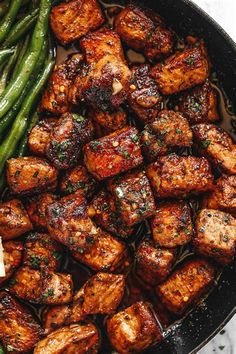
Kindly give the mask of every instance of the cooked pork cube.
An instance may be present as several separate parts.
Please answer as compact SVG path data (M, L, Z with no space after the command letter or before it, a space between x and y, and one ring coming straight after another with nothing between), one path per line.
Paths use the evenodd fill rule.
M30 219L35 229L43 231L47 231L47 227L46 212L47 206L55 202L56 200L56 196L50 193L42 193L42 194L32 197L28 199L25 205L27 211Z
M126 112L122 109L117 110L113 111L106 111L90 109L88 115L88 116L92 121L94 125L96 134L96 137L102 137L122 128L127 125L127 116Z
M16 269L20 266L22 260L23 254L23 246L21 242L17 241L6 241L8 242L3 242L3 255L5 270L5 276L1 277L0 275L0 285L5 281L11 277Z
M112 316L107 322L107 328L108 336L113 347L121 354L134 353L143 351L158 342L162 339L161 331L150 308L148 304L143 302L138 302L122 311L121 311Z
M43 269L48 270L56 271L60 265L60 261L62 257L62 247L53 239L48 234L38 233L30 233L26 238L24 246L25 248L24 257L23 261L25 266L27 266L37 270Z
M170 311L177 315L179 315L186 311L189 307L198 302L201 297L207 292L214 281L214 274L215 272L213 266L204 259L191 259L183 264L170 275L170 277L157 287L157 293L159 298L166 307Z
M152 216L155 211L155 203L150 184L146 175L145 171L136 171L134 172L129 172L129 173L109 181L108 187L111 192L115 198L117 207L122 219L128 225L133 225L140 222L145 219Z
M72 0L64 3L64 2L52 8L51 15L51 26L54 33L58 40L64 45L72 42L80 38L85 35L89 32L97 28L104 23L104 18L100 6L96 0Z
M213 177L210 165L206 159L190 156L179 156L175 154L161 157L154 163L150 164L147 168L147 175L155 192L157 197L163 198L170 197L184 197L193 194L204 192L212 189L213 185Z
M235 175L231 176L228 176L224 175L218 179L215 186L214 185L214 190L204 197L202 203L202 207L204 208L215 209L219 209L223 211L228 212L236 216L236 177Z
M16 199L14 199L0 204L0 234L3 240L7 240L16 238L29 231L32 230L32 225L30 221L29 217L21 201Z
M57 183L58 171L50 164L46 160L34 157L28 156L30 157L24 157L12 158L7 161L7 181L10 188L12 192L16 194L29 195L42 192L55 190Z
M32 269L28 267L23 267L18 270L15 273L9 284L9 291L14 295L24 300L35 303L55 305L59 304L63 304L71 302L72 298L73 286L71 275L67 274L57 273L50 271L38 270Z
M111 233L122 238L127 238L131 235L133 231L132 227L127 225L122 219L117 209L115 204L115 200L109 192L102 190L92 201L89 207L88 211L91 216L97 225L103 228L110 233Z
M132 127L126 127L100 139L93 141L84 146L84 159L86 166L92 175L94 175L97 180L102 180L106 178L111 177L140 165L143 161L140 145L138 132L136 128Z
M194 86L203 83L207 79L209 70L207 57L205 49L203 45L196 47L184 50L184 51L175 53L175 54L167 59L164 64L159 63L154 66L151 72L152 75L155 79L160 90L162 94L168 95L176 93L185 90Z
M162 106L162 98L159 92L158 87L154 79L150 75L150 66L145 64L137 66L134 66L131 71L132 73L132 77L130 82L128 100L129 105L137 117L141 122L146 123L151 122L155 118L156 118Z
M152 286L155 286L163 281L169 274L176 257L176 252L172 249L164 249L158 248L151 242L146 241L141 243L137 250L136 257L136 272L138 276L142 279L142 281Z
M73 54L64 62L56 66L49 80L45 91L42 98L40 106L40 110L48 112L52 114L59 115L63 114L69 111L70 106L68 98L69 88L76 76L79 72L81 68L81 64L83 57L81 54Z
M62 178L60 185L60 189L63 194L71 194L73 193L80 194L85 197L90 198L94 193L98 185L94 178L92 176L88 171L85 166L81 165L79 165L74 168L70 170L68 170Z
M229 174L236 174L236 146L229 135L219 127L215 125L211 124L198 124L193 127L194 140L201 154L208 158L215 166L219 166L222 170Z
M229 214L221 211L210 209L202 209L199 214L196 221L196 236L194 240L194 244L197 251L199 253L212 258L216 261L224 265L232 262L236 252L236 219Z
M41 120L40 122L33 127L28 137L28 146L32 154L40 156L45 156L46 154L46 148L50 141L50 134L54 126L56 125L57 119L52 118L48 118L48 119Z
M43 332L39 324L35 320L29 311L18 302L14 299L13 299L9 293L2 291L0 293L0 339L7 353L27 353L33 349L37 342L41 339Z
M158 204L155 215L152 221L151 225L153 237L156 244L162 247L176 247L184 245L190 241L193 235L193 227L191 217L191 213L190 208L188 203L183 201L172 201L168 202L163 202L162 204Z
M56 168L61 169L67 169L74 166L78 163L82 146L86 143L90 141L93 137L94 130L91 121L83 117L76 114L66 113L58 120L58 123L54 127L50 134L50 141L46 149L46 154L47 158L51 161Z
M148 60L156 59L160 58L162 56L166 56L170 55L173 49L174 43L175 42L174 33L170 30L169 29L162 26L157 26L155 30L149 35L146 42L144 53Z
M142 149L145 155L149 161L154 161L158 158L156 157L167 154L168 150L175 147L190 147L192 143L192 132L189 126L187 119L177 112L164 110L159 113L159 116L150 123L146 125L142 133L141 137L141 141Z
M218 120L219 116L217 110L217 102L216 91L212 86L208 78L205 83L190 90L182 94L179 98L179 109L185 116L191 124L206 123L210 123Z

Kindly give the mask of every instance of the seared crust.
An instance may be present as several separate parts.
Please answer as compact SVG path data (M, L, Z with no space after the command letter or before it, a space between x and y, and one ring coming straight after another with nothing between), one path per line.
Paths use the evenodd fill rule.
M108 336L112 345L119 353L124 354L139 352L144 350L158 342L162 339L161 331L152 313L148 304L143 302L137 302L123 311L119 312L111 317L107 322L107 328Z
M3 240L8 240L16 238L29 231L32 230L32 225L30 221L29 217L21 201L17 199L13 199L11 200L0 204L0 234Z
M185 90L194 86L203 83L207 79L209 70L207 58L205 48L202 44L200 46L184 50L184 51L175 53L175 54L167 59L164 64L159 63L154 66L151 71L151 74L156 81L159 88L162 94L168 95L176 93Z
M205 158L201 158L190 156L184 157L173 154L171 155L160 157L156 162L149 165L146 172L150 182L157 197L163 198L172 197L185 197L191 194L197 194L213 189L213 177L209 163Z
M84 152L84 161L89 171L98 180L102 180L138 166L143 162L139 140L138 132L136 128L126 127L100 139L91 142L86 145L83 150Z
M214 268L210 263L203 259L191 259L183 264L170 275L170 277L157 287L157 293L161 302L167 307L167 309L177 315L179 315L186 311L189 307L198 302L200 298L204 295L212 284L214 280Z
M59 4L59 5L52 8L51 15L51 27L55 35L60 42L65 45L79 39L90 31L94 30L103 24L104 18L100 6L96 0L73 0L68 2Z
M202 209L199 214L196 221L196 236L194 240L195 249L199 253L212 258L217 262L224 265L228 264L232 262L236 252L236 220L229 214L221 211L209 209Z
M7 161L7 181L10 188L12 192L16 194L27 195L31 195L35 193L39 194L38 193L55 190L57 183L58 172L53 166L49 164L46 160L35 157L30 156L28 157L23 157L13 158Z
M193 234L193 227L191 217L191 213L190 208L188 203L183 201L172 201L168 202L165 202L157 206L155 215L152 221L151 225L153 237L156 244L160 246L169 248L176 247L183 245L191 241Z
M0 293L0 339L8 353L26 353L34 348L36 344L40 339L43 333L43 332L40 326L35 320L28 310L22 306L22 305L12 298L10 294L2 290Z
M224 171L229 174L236 174L236 146L229 135L221 128L215 125L211 124L200 124L193 126L194 140L201 154L209 159L215 166L220 167Z
M47 146L50 141L50 134L54 126L56 125L57 119L53 118L50 118L42 120L40 122L33 127L28 137L28 146L32 154L40 156L45 156L46 154L46 150Z
M109 134L115 131L123 128L127 123L127 116L126 112L122 109L120 109L113 111L105 111L93 109L89 109L88 116L92 121L94 125L96 134L96 137L101 137Z
M22 260L23 254L23 246L21 242L17 241L6 241L8 242L3 242L3 252L5 271L5 275L4 277L0 277L0 285L5 281L11 277L16 269L20 266Z

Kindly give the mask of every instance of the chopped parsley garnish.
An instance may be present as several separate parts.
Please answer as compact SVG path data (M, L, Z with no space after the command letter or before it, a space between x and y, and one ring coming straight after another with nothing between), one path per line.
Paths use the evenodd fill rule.
M40 171L35 171L33 175L33 178L36 178L38 176L39 172Z
M132 141L135 143L137 143L139 139L138 135L135 135L132 137Z
M203 149L207 149L211 143L211 141L209 140L202 140L200 143L200 147Z
M54 289L53 288L49 288L47 292L42 295L46 298L50 296L53 296L54 294Z

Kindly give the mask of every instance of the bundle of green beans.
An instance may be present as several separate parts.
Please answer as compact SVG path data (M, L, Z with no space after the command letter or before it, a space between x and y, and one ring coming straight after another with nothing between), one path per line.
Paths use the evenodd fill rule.
M6 161L13 156L23 156L26 151L27 134L32 127L36 122L38 118L36 111L40 95L49 77L55 63L55 49L49 39L49 15L53 0L4 0L0 2L0 113L0 190L4 185L4 171Z

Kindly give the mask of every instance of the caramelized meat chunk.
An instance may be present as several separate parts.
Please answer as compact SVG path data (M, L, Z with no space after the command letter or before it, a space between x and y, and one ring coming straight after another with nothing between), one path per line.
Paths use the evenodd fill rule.
M40 156L45 156L46 154L46 150L47 146L50 141L50 134L57 121L58 120L53 118L49 118L47 119L41 120L40 122L33 127L28 137L28 146L32 154Z
M109 189L115 198L117 207L122 219L124 220L127 225L133 225L140 222L145 219L153 215L155 211L155 204L154 199L150 185L147 177L145 171L135 171L116 178L110 181L109 182Z
M129 89L128 102L130 107L137 117L141 122L146 123L151 122L155 118L156 118L162 106L162 98L159 92L158 87L154 79L150 75L150 66L145 64L141 65L132 67L132 77L130 83Z
M191 124L206 123L210 123L219 120L219 116L217 110L217 102L216 91L212 86L208 78L205 83L190 90L182 94L179 99L179 109L186 117Z
M107 322L107 328L108 336L112 345L119 353L124 354L140 352L148 348L162 339L161 331L152 313L148 304L143 302L137 302L123 311L119 312L111 317Z
M154 161L158 158L156 157L167 154L168 149L176 147L190 147L192 143L192 132L189 126L187 119L177 112L164 110L159 113L159 116L150 123L146 125L143 131L141 136L141 140L142 150L149 161Z
M22 260L23 252L23 246L21 242L17 241L6 241L8 242L3 242L3 255L5 270L5 276L1 277L0 275L0 285L5 281L11 277L16 269L20 266Z
M14 295L22 299L33 303L48 304L53 305L69 303L72 299L73 285L71 275L67 274L57 273L50 271L44 271L42 268L41 271L29 268L30 267L23 267L16 271L9 285L9 291Z
M63 327L51 333L46 337L40 341L39 341L34 350L34 354L57 354L66 353L89 354L94 354L98 353L99 341L99 334L97 328L91 323L84 324L75 324Z
M229 135L219 127L215 125L211 124L201 124L193 126L194 140L201 154L208 158L215 166L219 166L222 170L229 174L236 174L236 146Z
M50 141L46 149L46 154L47 158L51 161L56 168L61 169L67 169L74 166L78 163L80 155L81 150L83 145L91 140L94 132L93 127L91 121L83 117L76 114L66 113L59 119L53 130L50 135Z
M50 193L42 193L42 194L32 197L28 199L25 206L29 216L30 220L32 223L35 229L43 231L46 231L47 229L46 210L48 205L49 205L56 201L56 196Z
M229 264L233 259L235 255L236 251L236 220L229 214L221 211L209 209L202 209L199 214L196 221L196 236L194 240L195 247L198 253L208 256L212 258L216 261L224 265Z
M164 202L156 207L156 212L151 225L153 237L157 245L168 248L180 246L190 242L193 235L193 227L191 217L191 213L190 208L188 203L183 201L172 201L168 202Z
M11 296L9 293L2 291L0 293L0 339L4 347L7 351L7 353L26 353L32 350L41 337L43 332L39 324L35 320L28 310L15 300Z
M79 165L74 168L70 170L68 170L62 178L60 185L60 189L63 194L71 194L73 193L80 194L85 197L90 198L94 193L97 187L97 183L90 173L88 171L83 165Z
M62 249L60 245L53 239L47 234L37 233L30 233L27 237L24 245L25 249L24 256L24 266L30 267L37 270L43 269L48 270L55 271L58 269L62 255Z
M127 116L126 112L122 109L117 110L113 111L105 111L90 109L88 116L92 121L94 125L96 134L97 137L101 137L109 134L115 131L123 128L127 123Z
M175 53L175 54L167 59L164 64L159 63L154 66L151 72L151 74L155 79L160 90L162 94L168 95L176 93L185 90L194 86L203 83L207 79L209 70L207 58L205 48L201 46L183 50L185 51Z
M213 177L209 163L205 158L201 158L190 156L179 156L175 154L161 157L154 163L150 164L147 168L147 175L154 190L157 196L161 198L172 197L184 197L194 193L194 194L204 192L212 189L213 185Z
M32 225L30 221L29 217L21 201L17 199L14 199L0 204L0 234L3 240L7 240L16 238L29 231L32 230Z
M58 171L51 165L45 160L39 158L28 156L30 157L24 157L12 158L7 161L7 181L10 188L12 192L16 194L29 195L42 192L55 190L57 183Z
M170 275L170 277L157 287L157 293L159 298L162 302L168 309L170 311L177 315L179 315L186 311L189 307L199 301L199 300L207 291L212 284L214 280L214 269L210 263L203 259L192 259L183 264Z
M142 242L137 250L136 257L136 273L143 281L151 286L155 286L165 280L165 279L169 274L176 257L176 252L171 249L164 249L158 248L151 242Z
M98 225L110 233L111 233L122 238L128 238L132 233L134 229L130 226L126 225L122 219L117 209L115 204L115 200L109 192L102 190L92 201L89 207L88 211L91 216L97 225Z
M88 143L84 148L84 159L86 166L92 175L94 175L97 180L102 180L106 178L111 177L140 165L143 161L137 128L130 127L126 127L100 139Z
M214 185L214 190L204 197L202 202L202 206L203 208L214 209L218 209L232 214L236 217L236 177L235 175L231 176L228 176L224 175L218 179L215 186Z
M79 39L86 34L102 25L104 21L104 18L100 6L96 0L72 0L65 3L64 2L52 8L51 15L51 27L55 35L60 42L65 45Z

